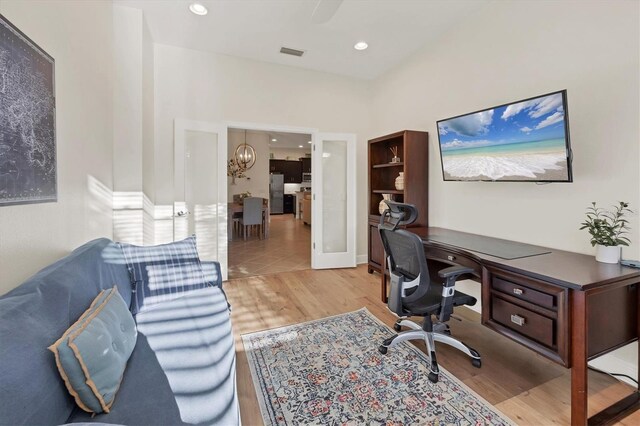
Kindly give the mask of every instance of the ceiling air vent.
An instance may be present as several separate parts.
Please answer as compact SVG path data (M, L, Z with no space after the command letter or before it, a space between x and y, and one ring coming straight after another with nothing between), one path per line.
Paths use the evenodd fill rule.
M306 51L294 49L285 47L281 47L280 52L281 53L294 56L301 57L305 52Z

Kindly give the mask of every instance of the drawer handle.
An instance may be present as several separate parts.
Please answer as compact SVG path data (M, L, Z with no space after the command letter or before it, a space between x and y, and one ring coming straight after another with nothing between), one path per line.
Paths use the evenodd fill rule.
M512 314L511 317L511 322L519 326L523 326L525 323L525 318L522 317L516 314Z
M522 289L518 288L514 288L513 291L514 294L519 295L521 295L525 292Z
M455 256L449 255L448 254L447 258L449 261L453 261L455 260Z

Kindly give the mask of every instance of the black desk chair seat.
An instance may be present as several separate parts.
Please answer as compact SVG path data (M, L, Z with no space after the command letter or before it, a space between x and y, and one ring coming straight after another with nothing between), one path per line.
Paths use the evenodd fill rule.
M442 305L441 303L443 286L432 282L426 294L419 299L414 301L407 301L404 305L404 311L406 312L406 316L423 316L427 314L432 315L438 315ZM453 307L462 306L473 306L477 302L476 298L461 292L454 290L454 294L452 298L452 303ZM414 292L406 292L409 295Z
M383 341L378 350L384 355L391 348L402 342L416 339L425 341L430 360L430 372L428 378L434 383L438 382L439 370L436 358L435 341L440 342L456 348L471 357L472 364L477 367L481 367L481 358L478 352L451 336L447 322L456 306L476 304L476 298L455 290L456 278L474 271L470 268L459 266L452 266L439 271L438 275L443 283L431 282L422 240L415 234L396 227L413 223L417 217L417 211L414 205L386 201L389 207L382 215L379 230L387 259L390 275L390 292L388 300L388 308L399 317L394 326L395 331L400 331L404 326L410 329ZM424 317L421 325L407 319L410 315ZM384 221L389 217L389 223Z

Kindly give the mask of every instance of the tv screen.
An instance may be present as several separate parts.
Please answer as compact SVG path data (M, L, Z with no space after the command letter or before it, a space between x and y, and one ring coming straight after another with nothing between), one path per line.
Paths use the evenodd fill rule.
M445 181L522 181L545 182L572 182L572 177L566 90L563 90L443 120L437 121L443 177Z

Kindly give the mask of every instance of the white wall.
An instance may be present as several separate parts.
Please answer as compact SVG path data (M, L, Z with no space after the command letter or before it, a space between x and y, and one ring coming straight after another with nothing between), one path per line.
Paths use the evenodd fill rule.
M155 117L154 106L154 44L145 19L143 16L142 25L142 127L143 149L143 191L148 198L153 202L155 201L154 154L154 130Z
M620 200L629 201L635 211L640 211L640 156L639 57L640 45L639 22L639 3L635 1L602 2L598 1L564 2L513 1L492 3L460 23L433 45L417 53L409 60L375 82L373 121L377 135L403 128L428 130L430 138L430 225L466 231L594 255L587 233L578 229L586 208L593 200L606 207ZM443 182L437 144L437 120L565 88L568 92L568 112L574 160L574 184L559 184ZM626 371L637 369L636 349L625 348L604 360L604 369ZM640 224L635 213L632 219L632 247L623 249L623 258L640 259Z
M116 5L113 8L114 44L113 54L114 72L113 136L114 224L113 236L115 240L136 244L153 244L155 239L154 208L153 203L154 161L154 112L153 43L142 12L138 9Z
M366 141L369 137L369 82L335 75L163 45L155 45L155 141L155 158L156 204L169 204L173 202L173 119L178 118L212 122L243 122L315 128L328 132L345 132L358 134L358 173L357 184L360 189L357 202L358 228L357 253L364 256L367 250L366 206L367 202Z
M243 193L248 191L255 197L269 198L269 134L262 132L246 131L246 142L253 147L256 153L256 161L252 168L245 172L245 178L235 178L235 184L232 184L232 178L228 176L228 201L233 201L233 195ZM245 131L234 129L230 129L228 135L228 159L234 158L236 148L245 142Z
M114 6L113 11L114 39L113 60L114 66L113 127L114 191L123 192L134 192L141 193L143 181L142 152L142 119L143 115L142 92L142 28L143 18L141 10L128 7Z
M147 245L157 244L161 236L162 225L158 220L159 214L154 207L155 197L155 179L154 140L155 132L154 125L155 121L154 100L155 89L154 84L154 43L143 15L142 24L142 147L142 190L144 195L143 200L143 242Z
M402 127L428 130L430 138L430 224L439 226L563 249L593 254L587 233L578 229L586 208L592 200L606 206L621 200L629 201L636 211L640 210L639 184L639 57L638 2L549 2L493 2L454 28L431 47L424 50L376 82L373 122L379 135ZM565 88L568 92L568 111L574 160L574 184L561 184L443 182L437 144L437 120ZM637 213L632 222L634 247L624 250L624 257L640 258Z
M112 237L111 199L112 179L112 39L113 41L111 3L98 1L72 2L50 0L44 1L25 1L1 0L0 12L55 59L57 164L58 172L58 202L52 203L0 207L0 295L9 290L40 269L87 241L99 237Z

